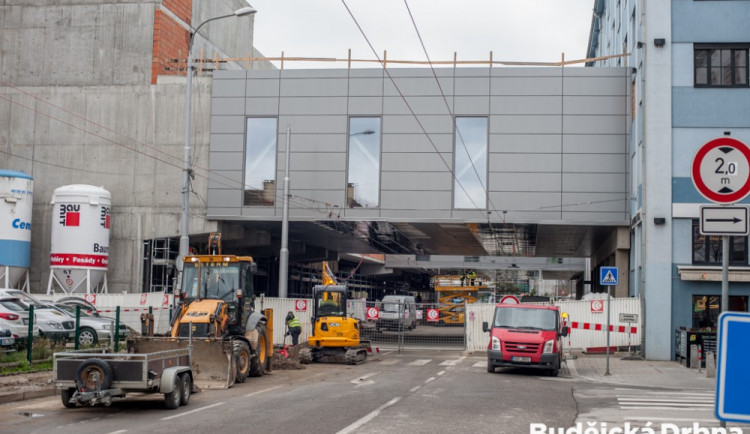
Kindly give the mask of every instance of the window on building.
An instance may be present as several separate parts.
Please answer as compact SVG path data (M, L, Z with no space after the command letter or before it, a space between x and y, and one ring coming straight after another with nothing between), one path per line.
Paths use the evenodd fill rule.
M696 45L694 51L695 87L748 87L748 46L713 46Z
M718 317L721 312L721 296L717 295L693 295L692 300L692 329L699 330L713 330L717 328L718 321ZM738 312L748 312L748 296L729 296L728 310Z
M488 162L487 158L488 148L488 119L484 117L457 117L455 121L454 142L454 152L455 156L454 169L454 208L465 209L485 209L487 200L487 174Z
M692 258L693 264L701 264L720 265L722 262L722 236L708 236L700 234L698 219L692 221L692 243L693 249ZM729 263L733 265L747 265L747 237L733 236L729 238Z
M381 122L380 117L353 117L349 119L348 154L347 203L348 207L379 207L380 168Z
M247 120L244 174L243 205L248 206L273 206L275 202L276 190L276 165L277 143L277 118L248 118Z

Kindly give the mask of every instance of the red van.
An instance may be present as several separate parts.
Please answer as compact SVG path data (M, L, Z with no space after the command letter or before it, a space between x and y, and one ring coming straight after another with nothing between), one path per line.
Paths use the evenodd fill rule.
M496 367L518 367L546 369L550 375L557 376L562 362L562 337L568 336L568 326L562 326L558 307L516 304L497 304L492 323L483 322L483 330L490 333L490 341L488 347L488 372L493 373Z

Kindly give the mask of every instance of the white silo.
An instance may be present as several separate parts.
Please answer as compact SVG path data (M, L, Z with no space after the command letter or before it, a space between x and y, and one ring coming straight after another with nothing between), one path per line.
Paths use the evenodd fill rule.
M7 170L0 170L0 287L29 289L28 272L30 261L31 236L32 228L33 178L25 173Z
M106 274L108 266L111 196L108 191L100 187L77 184L59 187L54 191L52 200L53 210L51 229L51 239L50 262L51 271L47 290L48 294L54 292L57 287L66 293L76 293L107 292Z

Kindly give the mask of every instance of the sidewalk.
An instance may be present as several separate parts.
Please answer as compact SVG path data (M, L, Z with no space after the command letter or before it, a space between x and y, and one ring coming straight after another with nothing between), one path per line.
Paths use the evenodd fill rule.
M622 385L664 388L685 389L692 389L708 391L715 391L716 378L706 378L705 368L699 373L697 369L689 369L674 361L626 360L621 359L628 354L622 353L609 354L609 376L605 376L606 368L606 355L600 355L574 354L568 356L566 363L572 376L594 382Z

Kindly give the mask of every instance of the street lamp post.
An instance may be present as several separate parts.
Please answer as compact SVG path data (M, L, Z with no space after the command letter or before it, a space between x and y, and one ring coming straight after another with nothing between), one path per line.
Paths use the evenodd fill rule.
M192 77L193 71L193 44L194 38L200 28L209 22L225 18L234 17L239 17L254 14L258 11L251 7L245 7L235 11L234 13L208 19L197 26L190 36L188 51L187 70L186 113L183 162L182 205L180 225L179 256L178 261L179 281L181 281L182 270L180 260L188 254L189 242L189 204L190 182L192 173L191 162L191 144L190 140L191 124Z

